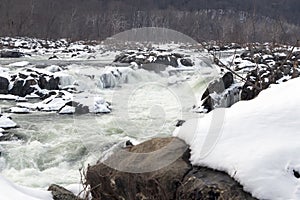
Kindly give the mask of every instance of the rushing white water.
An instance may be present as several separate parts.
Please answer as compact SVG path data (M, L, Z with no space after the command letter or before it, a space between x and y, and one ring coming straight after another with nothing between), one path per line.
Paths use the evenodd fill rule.
M115 144L129 140L142 141L152 137L171 135L178 119L185 119L193 118L195 114L191 113L191 108L196 104L211 74L209 72L205 75L201 72L183 72L172 77L143 70L132 70L128 72L126 80L120 80L114 88L104 89L98 85L102 74L112 69L101 67L94 64L76 62L78 63L64 66L66 74L62 74L62 85L67 86L75 82L79 90L85 92L76 94L74 98L85 98L91 95L100 96L112 104L112 113L103 115L88 114L82 115L60 115L53 113L34 112L30 114L12 114L11 117L21 128L9 130L21 140L0 142L0 169L2 174L15 183L26 186L42 188L46 188L53 183L60 184L64 186L80 182L79 169L95 163L100 158L102 154ZM15 101L1 101L0 106L4 109L15 105ZM175 85L173 80L181 80ZM126 70L120 69L124 74Z

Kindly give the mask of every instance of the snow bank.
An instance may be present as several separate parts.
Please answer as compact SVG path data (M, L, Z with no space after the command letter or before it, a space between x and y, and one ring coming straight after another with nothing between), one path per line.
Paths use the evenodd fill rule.
M40 190L27 188L25 187L17 186L6 179L0 175L0 188L1 188L0 192L0 196L1 200L22 200L20 199L29 200L52 200L52 196L50 192L46 191L42 191Z
M250 101L240 102L228 109L223 109L225 113L225 118L222 123L222 114L217 117L221 130L216 132L213 129L208 136L209 127L212 123L211 119L222 112L222 109L216 109L202 118L187 121L183 126L175 130L174 135L179 137L186 141L191 147L191 161L193 165L207 166L216 169L225 171L244 186L245 190L250 192L254 196L261 199L300 199L300 180L298 174L300 171L300 133L299 129L300 125L300 95L296 88L300 85L300 79L293 79L288 82L277 85L271 85L271 88L264 91L256 98ZM206 147L203 145L211 143L212 148L208 155L203 156L202 151ZM196 131L191 131L193 123L198 125Z

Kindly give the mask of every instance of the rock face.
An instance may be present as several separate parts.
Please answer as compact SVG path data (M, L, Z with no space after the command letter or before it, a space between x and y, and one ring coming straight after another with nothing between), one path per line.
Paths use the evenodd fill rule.
M87 173L87 183L92 188L91 192L93 199L110 200L116 200L123 199L130 200L153 199L163 200L170 199L174 200L191 199L221 199L220 197L227 199L233 198L242 199L255 199L243 191L242 187L231 178L224 173L214 171L209 169L192 167L189 161L190 156L188 147L183 141L176 138L156 138L133 147L129 147L124 151L131 152L128 154L123 154L122 151L118 151L108 158L108 161L100 162L94 166L89 166ZM180 156L168 165L153 171L138 173L132 173L116 170L108 166L106 162L115 164L116 168L121 167L127 168L128 167L145 167L161 162L168 161L171 156L179 152L183 152ZM170 149L161 153L157 153L155 157L151 153L165 148Z

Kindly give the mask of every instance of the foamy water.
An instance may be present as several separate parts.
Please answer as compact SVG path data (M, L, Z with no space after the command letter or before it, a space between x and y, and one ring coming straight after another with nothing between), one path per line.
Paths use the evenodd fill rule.
M0 142L0 146L2 154L0 158L0 168L3 175L15 183L26 186L41 188L46 188L53 183L60 184L64 186L80 182L79 169L83 168L90 164L95 164L102 154L114 145L128 140L141 141L154 137L165 136L170 136L175 128L176 123L178 119L188 119L196 116L190 109L196 104L211 75L209 72L204 75L201 71L180 74L172 79L187 80L170 86L170 77L143 70L138 70L131 73L127 83L123 83L112 89L105 89L99 88L97 74L104 72L103 64L77 63L69 64L64 67L85 93L76 94L74 98L84 98L91 95L101 96L112 104L112 113L103 115L88 114L84 115L59 115L55 113L48 113L36 112L26 115L11 114L12 118L21 128L9 130L22 140ZM14 101L1 101L1 108L16 105ZM92 80L91 75L96 75Z

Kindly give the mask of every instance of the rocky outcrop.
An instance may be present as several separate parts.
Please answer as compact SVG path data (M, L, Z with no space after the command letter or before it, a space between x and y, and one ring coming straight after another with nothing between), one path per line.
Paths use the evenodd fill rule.
M37 69L27 69L23 71L11 76L10 81L12 85L12 89L8 90L8 86L6 80L5 82L5 78L0 78L0 82L6 83L0 86L0 94L5 94L7 93L22 97L26 97L25 96L30 94L35 93L40 96L41 96L45 95L40 93L40 90L58 90L59 88L60 81L59 77L55 77L53 74L40 71ZM4 89L7 88L7 90Z
M227 73L223 75L224 76L220 78L211 82L210 82L201 99L202 103L201 107L199 112L209 112L215 108L222 107L229 107L231 106L239 100L240 87L239 84L235 84L234 77L233 79L233 75L231 72L227 72Z
M24 56L25 54L21 52L15 51L1 51L0 54L0 58L19 58Z
M186 56L181 54L176 53L168 52L165 50L160 50L146 49L148 50L132 51L124 52L121 54L116 56L114 62L125 63L135 63L142 68L146 69L147 70L158 72L163 71L167 66L171 66L176 68L179 67L179 64L183 66L194 66L194 64L192 60ZM156 68L155 65L159 65L159 69ZM161 69L164 68L163 70Z
M88 166L86 183L90 186L93 199L112 200L127 199L125 200L152 199L163 200L170 199L174 200L191 199L252 199L251 195L243 191L242 187L225 173L219 172L205 168L191 166L189 159L190 155L188 147L182 140L175 138L156 138L135 146L125 149L126 153L122 151L116 152L105 161L99 163L93 166ZM149 168L161 161L162 167L155 170L139 173L125 172L135 167L141 169ZM178 157L171 162L170 157L179 152L181 152ZM121 168L125 171L119 171L114 168ZM161 148L164 151L160 152Z

